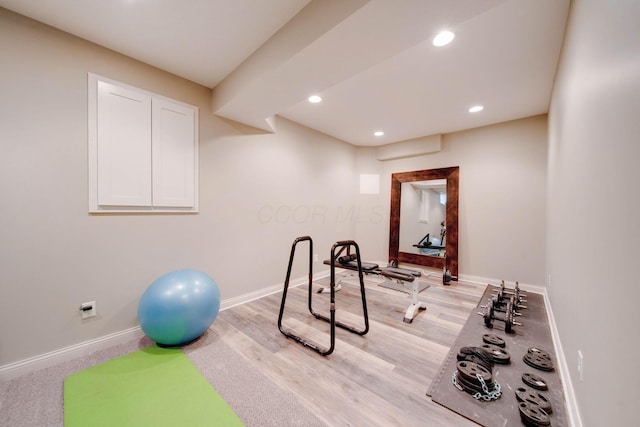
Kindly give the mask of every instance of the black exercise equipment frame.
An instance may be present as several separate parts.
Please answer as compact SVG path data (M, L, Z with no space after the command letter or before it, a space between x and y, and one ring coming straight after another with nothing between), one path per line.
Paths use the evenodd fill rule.
M313 311L312 300L313 291L312 287L313 279L313 242L310 236L302 236L295 239L292 245L284 287L278 320L278 328L281 333L306 347L310 348L323 356L328 356L335 350L335 327L337 326L359 335L365 335L369 329L369 325L364 282L359 246L354 240L338 241L332 247L331 252L330 275L330 292L329 317ZM309 241L309 263L308 286L308 311L316 318L330 323L330 344L328 348L324 349L300 336L296 335L282 327L282 321L296 247L301 241ZM355 248L358 270L363 313L364 321L364 328L362 329L336 321L335 316L335 262L337 257L346 249L348 254L352 246ZM337 255L336 254L336 248L341 248Z

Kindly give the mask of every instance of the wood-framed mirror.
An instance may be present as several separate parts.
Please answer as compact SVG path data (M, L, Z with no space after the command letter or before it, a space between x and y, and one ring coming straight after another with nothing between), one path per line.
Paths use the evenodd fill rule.
M453 167L397 173L392 174L391 184L389 256L390 260L437 268L447 268L453 276L458 276L458 207L459 185L459 167ZM402 215L402 192L419 191L423 194L423 206L419 215L415 215L408 211L406 215ZM435 225L439 226L440 232L431 237L431 232L424 235L414 232L413 238L407 236L406 230L401 233L401 227L407 227L405 217L412 216L420 219L411 221L430 225L432 230ZM434 193L446 194L443 207L430 208L427 194ZM443 209L444 221L438 216L437 209ZM407 199L412 195L407 194ZM411 242L405 241L412 238ZM442 187L446 184L446 189ZM401 234L403 239L401 243Z

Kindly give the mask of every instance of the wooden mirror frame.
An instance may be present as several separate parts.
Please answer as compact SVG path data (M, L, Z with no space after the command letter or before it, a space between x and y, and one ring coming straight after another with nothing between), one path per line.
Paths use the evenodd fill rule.
M453 276L458 276L458 208L459 186L459 167L449 167L437 169L396 173L392 174L391 183L390 224L389 251L389 260L395 260L399 263L403 262L437 268L448 268ZM446 207L446 237L445 241L446 257L435 257L403 252L399 252L399 238L401 195L402 183L432 180L447 179L446 192L447 196Z

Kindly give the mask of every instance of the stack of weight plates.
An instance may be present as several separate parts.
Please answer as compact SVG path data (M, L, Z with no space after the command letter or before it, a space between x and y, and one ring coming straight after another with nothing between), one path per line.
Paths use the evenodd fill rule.
M549 353L536 347L530 347L527 352L523 357L523 361L528 365L536 369L544 371L553 371L554 367L553 362Z
M489 391L495 389L495 387L491 371L479 364L471 361L462 360L457 362L457 383L462 387L465 392L472 394L478 393L485 394L479 377L481 377Z
M495 345L491 344L484 343L481 348L485 349L489 353L491 357L492 362L498 364L510 364L510 356L508 352L504 349Z
M521 419L525 426L530 427L543 427L550 426L551 422L548 414L537 406L525 401L526 402L519 402L519 407L520 415Z
M552 411L552 407L550 401L543 395L537 391L531 388L522 386L517 388L515 393L519 404L519 409L521 418L525 425L532 427L548 426L551 424L549 415Z

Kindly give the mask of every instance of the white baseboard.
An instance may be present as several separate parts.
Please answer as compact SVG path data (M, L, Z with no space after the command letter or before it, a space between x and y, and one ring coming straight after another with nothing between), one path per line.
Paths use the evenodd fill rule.
M557 328L552 308L550 304L546 288L544 288L544 300L550 327L560 374L566 406L567 408L569 425L573 427L581 427L583 426L571 378L569 374L569 370Z
M93 353L134 339L141 339L145 335L140 327L136 326L131 328L49 352L5 365L0 367L0 383L25 374ZM272 286L221 301L220 311L264 297L283 290L283 284L277 284ZM296 287L307 283L308 277L295 279L290 283L290 287ZM328 271L314 275L314 280L323 278L329 275Z
M59 363L87 355L100 350L114 346L127 341L144 337L143 333L139 326L128 329L53 351L9 364L0 367L0 382L4 382L16 377L41 369L53 366Z
M499 286L501 279L489 278L484 277L480 276L464 275L459 275L459 280L472 283L484 285L490 284L494 286ZM538 285L519 282L519 288L525 291L540 294L546 295L546 287ZM515 286L515 282L505 281L505 286L509 288L513 288Z
M274 285L248 293L227 299L222 301L220 309L222 311L239 305L244 304L263 297L282 291L285 283L282 283ZM296 287L308 283L308 277L304 277L302 278L294 279L289 286L292 287ZM313 280L317 280L328 276L330 272L327 271L314 274Z

